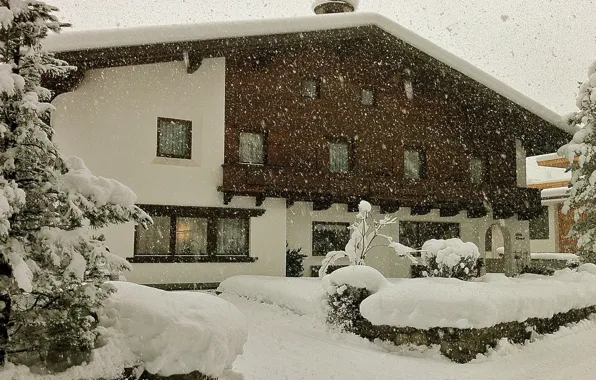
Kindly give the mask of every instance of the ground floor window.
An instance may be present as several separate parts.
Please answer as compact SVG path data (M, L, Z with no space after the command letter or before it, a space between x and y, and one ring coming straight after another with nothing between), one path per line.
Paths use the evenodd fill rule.
M209 261L245 261L249 256L249 246L250 218L261 215L265 210L251 209L211 208L174 206L140 205L153 219L154 223L146 229L136 226L133 262L176 262Z
M312 256L324 256L331 251L344 250L346 245L350 238L349 223L327 222L313 222L312 227Z
M460 236L460 225L456 223L428 222L419 222L403 221L399 223L399 239L400 243L412 248L420 248L427 241L433 239L442 239L455 238Z

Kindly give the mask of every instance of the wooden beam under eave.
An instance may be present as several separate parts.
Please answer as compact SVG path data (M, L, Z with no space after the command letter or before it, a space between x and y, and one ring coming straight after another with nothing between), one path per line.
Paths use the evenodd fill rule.
M332 206L333 202L332 200L326 199L318 199L313 201L313 211L322 211L327 210Z
M86 68L79 67L75 70L73 70L64 76L60 77L54 77L44 76L42 80L42 86L46 87L52 91L52 97L50 101L52 101L58 96L64 93L72 92L79 87L83 80L86 72Z
M201 55L194 51L189 50L185 50L183 53L183 59L186 66L186 70L188 74L192 74L197 71L200 67L203 59Z
M561 168L567 168L571 165L570 164L568 159L564 157L558 157L558 158L547 160L541 161L537 161L538 166L546 167ZM579 157L577 155L574 159L574 164L577 164L578 162Z
M568 187L570 183L569 181L558 181L554 182L549 182L541 183L531 184L527 186L528 188L541 189L546 189L564 187Z
M430 205L416 205L412 207L411 208L411 215L426 215L430 213L431 209L432 209Z

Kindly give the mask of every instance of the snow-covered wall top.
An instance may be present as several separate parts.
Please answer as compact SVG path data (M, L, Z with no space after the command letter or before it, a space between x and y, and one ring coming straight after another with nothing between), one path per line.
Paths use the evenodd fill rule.
M160 26L154 26L74 32L49 36L45 42L45 48L55 52L99 48L173 42L192 41L301 32L327 30L370 25L374 25L399 38L414 47L455 69L562 129L572 133L568 126L562 123L559 115L466 61L443 49L421 36L379 14L377 13L349 13L322 15L284 19L273 19Z

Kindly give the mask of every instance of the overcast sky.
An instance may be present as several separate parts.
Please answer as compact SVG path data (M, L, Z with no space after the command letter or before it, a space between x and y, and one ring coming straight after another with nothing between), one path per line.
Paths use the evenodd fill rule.
M560 114L573 111L577 82L585 80L588 65L596 59L596 0L361 0L357 11L370 11L382 14L468 61ZM96 29L167 24L196 23L217 21L305 16L312 14L311 0L62 0L48 0L60 8L60 19L71 22L75 29Z

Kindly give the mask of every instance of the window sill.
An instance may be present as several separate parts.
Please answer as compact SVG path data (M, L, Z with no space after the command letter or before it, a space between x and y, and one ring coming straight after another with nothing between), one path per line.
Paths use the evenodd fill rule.
M166 157L155 157L151 162L151 164L164 165L178 166L193 167L199 167L200 165L191 159L172 158Z
M180 255L176 256L168 255L139 255L127 258L125 259L131 263L191 263L210 262L219 263L242 262L247 263L254 262L258 259L257 257L241 256L230 256L204 255L200 256L190 255Z

